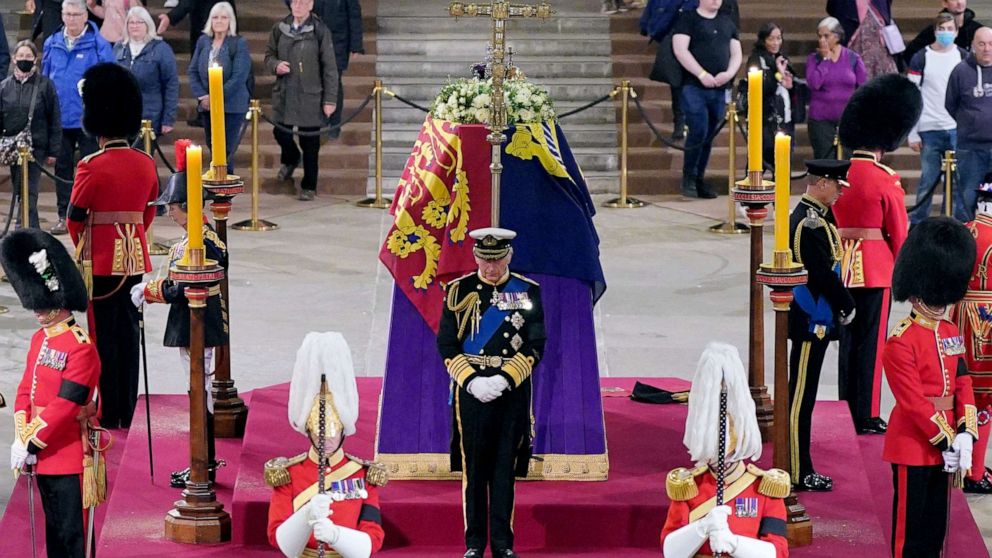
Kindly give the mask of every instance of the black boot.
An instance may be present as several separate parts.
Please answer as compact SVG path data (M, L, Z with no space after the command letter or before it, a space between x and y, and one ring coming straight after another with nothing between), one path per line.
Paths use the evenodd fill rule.
M697 197L697 180L695 176L683 175L681 187L681 195L685 197Z
M174 488L185 488L188 481L189 481L191 472L190 467L179 471L172 472L170 478L170 486ZM222 459L212 463L208 467L208 480L211 485L215 484L216 478L216 471L218 468L226 466L226 462Z
M680 141L685 139L685 121L684 116L681 112L677 112L672 116L674 117L673 132L671 138L673 140Z
M702 177L696 177L696 189L698 197L702 199L713 199L717 197L717 195L704 181Z
M820 492L831 491L833 487L833 483L832 478L813 472L801 476L799 483L794 485L794 490L799 491L813 491Z
M884 434L887 430L887 425L886 421L879 417L871 417L860 424L857 429L857 434Z
M985 472L982 478L978 481L974 481L968 478L965 478L963 484L963 490L965 493L980 494L992 494L992 469L985 468Z

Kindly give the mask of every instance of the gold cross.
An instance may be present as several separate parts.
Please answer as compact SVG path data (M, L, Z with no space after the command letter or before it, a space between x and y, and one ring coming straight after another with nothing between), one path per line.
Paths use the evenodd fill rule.
M529 18L536 17L543 20L548 18L554 13L550 5L543 1L535 5L512 4L504 0L492 0L488 3L476 3L450 2L448 10L452 17L490 17L492 21L490 70L492 78L490 118L487 124L490 134L486 137L492 147L492 155L490 168L492 180L492 226L499 227L499 210L500 178L502 169L501 158L501 145L507 139L502 132L506 129L507 117L503 94L503 84L507 71L505 59L506 52L505 35L506 21L511 18Z

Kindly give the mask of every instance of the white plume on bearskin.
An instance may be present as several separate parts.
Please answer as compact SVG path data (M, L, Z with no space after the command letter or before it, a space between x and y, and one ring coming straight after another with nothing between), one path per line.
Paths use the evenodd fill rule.
M710 342L699 359L688 398L688 412L683 442L690 454L692 460L698 465L716 463L718 454L721 379L727 384L727 410L728 422L726 447L729 451L725 460L729 463L746 459L757 460L762 452L761 437L756 416L755 405L750 393L746 372L736 346L718 342ZM732 440L730 425L733 425L734 435Z
M351 351L343 336L338 332L307 333L297 355L290 387L288 410L289 422L294 429L307 436L307 423L320 392L321 374L325 374L330 397L325 412L328 421L332 415L331 403L341 421L344 435L354 435L358 414L359 400Z

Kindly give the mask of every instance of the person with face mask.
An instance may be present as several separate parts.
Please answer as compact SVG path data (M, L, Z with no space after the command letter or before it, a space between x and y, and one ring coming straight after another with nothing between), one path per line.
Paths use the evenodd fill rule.
M4 136L13 136L30 126L32 154L36 162L52 166L59 152L62 132L60 118L59 102L54 85L50 79L37 71L38 50L32 41L24 40L15 45L14 54L15 63L13 73L0 83L0 132ZM35 228L40 227L37 206L40 175L40 168L33 163L28 170L29 194L29 226ZM22 178L20 165L12 165L10 169L14 190L19 195ZM20 211L17 216L20 227Z
M308 438L309 450L292 458L278 457L265 463L265 480L273 489L269 508L267 533L270 544L289 558L316 556L319 544L331 556L346 558L367 558L382 548L384 537L383 523L379 505L379 491L388 481L385 467L344 453L345 438L355 434L359 407L359 400L350 349L341 334L334 332L319 333L311 332L305 338L298 352L289 391L289 420L293 429ZM324 491L318 487L319 467L325 467Z
M984 25L975 19L975 12L968 8L968 0L941 0L941 14L948 14L953 17L958 31L954 43L966 51L970 51L976 31ZM906 44L906 49L901 55L904 61L908 64L916 54L927 46L936 42L934 25L928 25L921 30L913 40Z
M953 15L941 12L934 21L934 42L916 54L910 62L907 77L920 88L923 99L923 110L919 120L911 131L908 139L910 147L921 154L921 175L916 194L916 205L908 212L911 225L917 224L929 215L933 190L940 180L943 156L946 150L955 150L957 143L957 124L944 107L948 80L954 68L968 53L953 43L959 33ZM944 200L945 207L949 200Z
M666 476L666 491L671 502L661 534L661 544L665 558L690 558L696 556L724 555L734 558L788 558L789 550L786 535L786 511L784 499L790 492L788 472L778 469L762 470L753 464L762 454L761 437L744 367L736 346L711 341L700 357L689 394L685 432L683 441L696 467L674 469ZM721 424L721 387L726 386L726 424ZM720 481L724 483L724 503L717 505L715 495ZM725 454L720 460L721 438L725 439ZM734 508L725 502L735 502Z

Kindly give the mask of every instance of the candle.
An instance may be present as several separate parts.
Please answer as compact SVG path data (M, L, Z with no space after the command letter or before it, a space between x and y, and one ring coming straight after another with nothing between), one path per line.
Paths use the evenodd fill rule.
M748 172L763 170L762 163L762 128L763 112L762 102L763 72L757 68L751 68L748 73Z
M783 252L789 250L789 207L791 174L790 161L791 137L785 134L780 133L775 136L775 207L774 230L774 251Z
M212 167L227 167L226 149L224 103L223 82L223 68L214 63L209 69L209 98L210 110Z
M190 145L186 150L187 178L187 230L188 240L187 249L183 257L188 263L191 250L204 248L203 235L203 218L202 207L203 203L202 184L202 147Z

